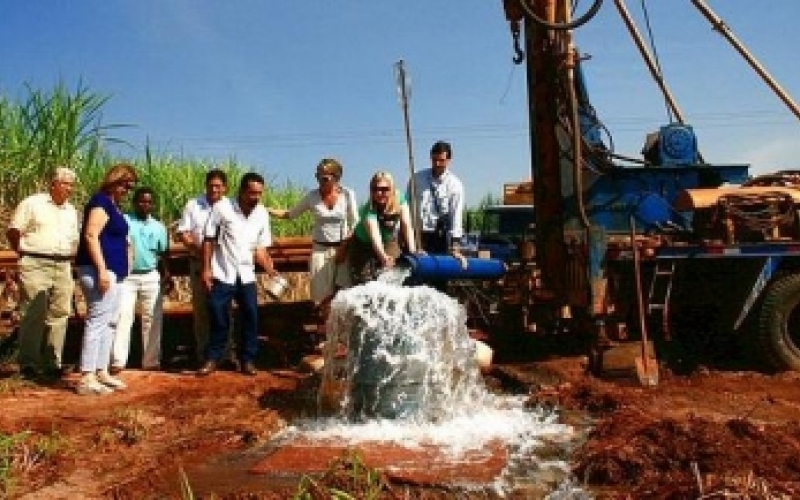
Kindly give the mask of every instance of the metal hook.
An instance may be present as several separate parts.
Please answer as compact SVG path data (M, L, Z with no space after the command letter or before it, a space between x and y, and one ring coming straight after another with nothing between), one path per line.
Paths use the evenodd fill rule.
M521 34L519 22L517 21L511 21L510 24L512 34L513 42L513 46L515 55L513 58L513 62L518 65L524 62L525 54L521 47L520 40L520 34Z

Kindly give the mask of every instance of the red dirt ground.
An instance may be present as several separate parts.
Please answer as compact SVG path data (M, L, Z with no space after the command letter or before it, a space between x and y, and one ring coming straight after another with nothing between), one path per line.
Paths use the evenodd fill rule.
M313 396L306 382L310 379L289 370L262 371L255 377L220 371L207 378L197 378L191 373L160 373L129 370L121 376L131 387L125 392L103 397L80 397L72 391L75 375L60 383L36 384L18 380L7 370L0 382L0 432L7 436L25 431L49 445L49 454L31 445L12 454L11 475L14 483L4 483L0 497L32 499L95 498L137 499L181 497L181 470L186 470L196 498L251 499L292 498L297 489L297 477L267 484L257 476L233 472L239 459L242 472L264 456L255 454L291 416L307 412ZM489 377L495 384L514 384L530 392L532 403L558 406L567 421L575 415L591 415L595 422L585 443L573 456L575 480L593 491L597 498L621 499L756 498L800 498L800 374L763 375L755 372L698 370L689 376L676 376L663 369L657 387L643 387L631 379L602 380L586 374L584 357L568 356L553 360L497 366ZM452 490L388 484L382 498L456 498ZM341 487L346 473L319 479ZM457 498L495 498L487 493L471 496L459 493ZM228 460L224 474L214 467Z
M540 363L538 370L547 367L558 373L564 381L548 386L540 386L533 397L539 401L549 401L565 408L588 411L595 416L595 423L586 443L574 456L574 473L581 482L593 486L599 498L665 499L713 498L800 498L800 373L765 375L749 371L713 371L701 368L689 376L676 376L662 369L659 384L654 387L641 386L636 379L603 380L586 376L581 365L574 358Z

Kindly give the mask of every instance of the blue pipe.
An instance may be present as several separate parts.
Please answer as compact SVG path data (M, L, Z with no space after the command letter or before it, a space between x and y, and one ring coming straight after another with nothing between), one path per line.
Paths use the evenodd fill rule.
M408 267L410 271L410 277L416 281L443 281L453 279L496 279L502 277L505 272L505 265L501 260L495 259L466 258L467 266L462 269L460 260L450 255L405 254L400 259L399 264Z

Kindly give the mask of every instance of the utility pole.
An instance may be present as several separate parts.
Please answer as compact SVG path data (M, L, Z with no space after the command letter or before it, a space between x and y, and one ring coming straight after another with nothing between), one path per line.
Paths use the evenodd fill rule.
M408 104L409 96L405 66L403 60L399 60L395 65L395 73L400 101L404 122L408 155L409 171L410 175L409 186L411 197L409 201L414 233L415 245L417 249L421 249L421 238L418 221L417 190L415 179L415 171L413 151Z

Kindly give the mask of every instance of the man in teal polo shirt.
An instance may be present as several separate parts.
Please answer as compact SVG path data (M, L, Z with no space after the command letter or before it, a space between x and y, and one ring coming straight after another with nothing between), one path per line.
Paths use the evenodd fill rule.
M130 273L122 283L120 307L111 360L111 371L118 373L126 366L129 354L131 331L137 306L141 309L142 368L146 370L156 370L160 368L163 303L163 295L172 280L162 258L169 250L169 240L165 225L151 215L154 202L154 191L148 187L140 187L133 193L133 212L125 215L129 225L129 237L133 251L133 259Z

